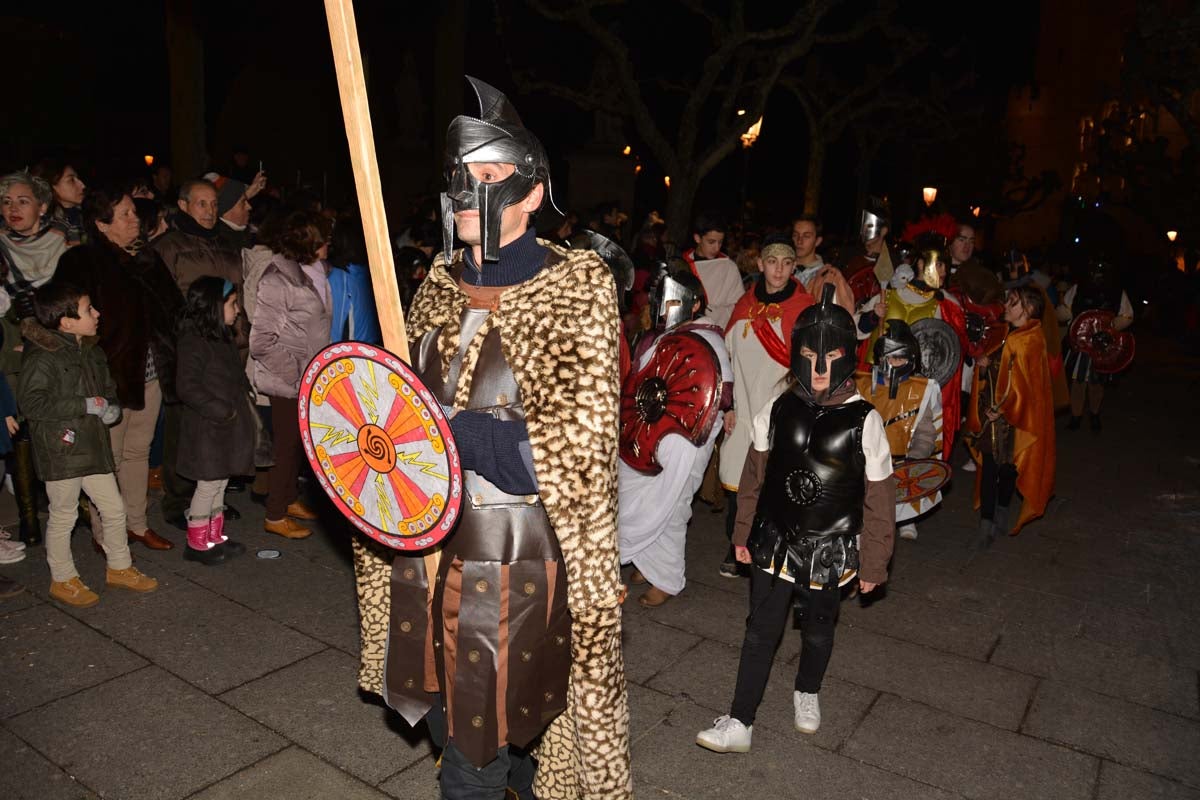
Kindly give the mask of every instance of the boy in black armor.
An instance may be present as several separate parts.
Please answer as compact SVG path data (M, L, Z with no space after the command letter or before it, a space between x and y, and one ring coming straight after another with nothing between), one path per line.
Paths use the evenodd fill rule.
M802 312L792 332L791 367L794 384L755 416L752 445L739 483L738 516L733 537L737 561L756 566L751 571L750 610L731 712L697 735L697 744L716 752L749 752L754 717L768 680L772 659L793 605L797 624L802 630L802 649L794 693L795 727L802 733L815 733L821 725L818 692L831 655L842 587L858 575L861 591L867 594L885 581L894 542L895 497L890 450L879 413L857 393L854 381L856 332L852 316L834 302L833 286L825 287L820 303Z

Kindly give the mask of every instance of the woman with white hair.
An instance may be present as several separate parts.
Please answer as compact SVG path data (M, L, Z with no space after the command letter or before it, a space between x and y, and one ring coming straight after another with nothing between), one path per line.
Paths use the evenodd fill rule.
M2 346L0 350L0 366L15 391L19 388L21 362L19 320L34 316L33 292L53 277L60 256L70 247L61 229L48 216L55 196L48 181L21 171L0 178L0 212L5 226L0 232L0 314L4 314ZM32 443L23 424L14 435L11 469L20 518L20 540L30 545L40 543L42 536L36 501L36 481L32 458ZM10 306L15 313L9 315Z

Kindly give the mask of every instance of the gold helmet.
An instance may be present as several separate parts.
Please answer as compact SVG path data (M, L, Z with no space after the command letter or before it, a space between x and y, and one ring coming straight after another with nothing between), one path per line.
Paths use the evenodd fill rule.
M938 234L927 234L919 239L915 247L913 269L915 274L914 280L922 283L930 289L937 289L942 288L948 268L946 238Z

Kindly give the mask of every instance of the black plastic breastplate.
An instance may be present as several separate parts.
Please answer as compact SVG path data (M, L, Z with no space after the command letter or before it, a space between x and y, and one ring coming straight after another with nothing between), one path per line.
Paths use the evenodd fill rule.
M863 425L872 405L862 400L834 406L821 406L808 403L793 392L785 392L776 402L771 413L770 446L765 479L757 513L767 516L781 530L800 536L826 536L860 533L863 523L863 504L866 490L865 459L862 448Z

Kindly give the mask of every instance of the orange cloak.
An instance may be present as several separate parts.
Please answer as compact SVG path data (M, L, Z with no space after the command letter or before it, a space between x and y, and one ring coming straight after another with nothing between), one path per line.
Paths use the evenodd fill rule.
M1029 522L1043 515L1054 488L1056 457L1053 392L1047 348L1040 320L1032 320L1020 329L1010 332L1002 351L993 357L1001 357L996 390L1005 399L999 410L1014 429L1014 460L1017 471L1017 487L1023 498L1023 504L1012 534L1016 534ZM973 378L970 405L964 430L978 433L981 429L978 399L982 384L981 369L977 369ZM979 507L982 470L976 473L975 508ZM979 452L972 447L972 454L977 462L981 460Z

